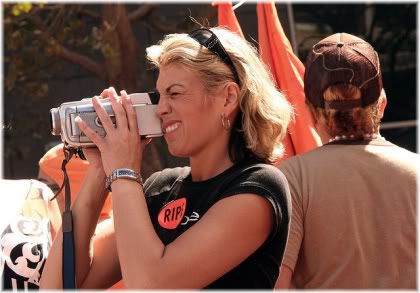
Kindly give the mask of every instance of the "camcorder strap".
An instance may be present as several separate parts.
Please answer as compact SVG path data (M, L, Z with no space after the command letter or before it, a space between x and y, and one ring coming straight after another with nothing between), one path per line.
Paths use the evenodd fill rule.
M63 147L64 158L61 169L62 169L64 176L64 181L60 188L55 195L51 200L55 199L65 186L65 207L62 216L63 249L62 258L62 271L63 289L76 289L75 270L75 249L74 245L73 222L71 207L71 194L70 183L66 169L66 165L72 157L72 156L76 154L80 156L80 150L68 147L65 143ZM85 159L83 155L83 159Z
M62 164L62 170L64 175L65 195L65 208L62 217L63 246L62 269L63 289L76 289L75 270L75 251L74 242L73 225L73 221L71 207L71 194L70 183L66 169L66 165L74 154L76 153L76 150L72 148L68 148L64 144L63 150L65 158Z

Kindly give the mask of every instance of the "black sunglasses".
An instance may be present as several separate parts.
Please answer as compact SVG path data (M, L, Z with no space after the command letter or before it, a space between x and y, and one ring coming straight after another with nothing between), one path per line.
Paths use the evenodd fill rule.
M236 83L240 85L239 81L239 77L237 72L229 56L220 41L217 37L210 29L205 28L201 28L193 31L188 35L197 41L201 45L205 47L217 55L224 63L230 67L233 73Z

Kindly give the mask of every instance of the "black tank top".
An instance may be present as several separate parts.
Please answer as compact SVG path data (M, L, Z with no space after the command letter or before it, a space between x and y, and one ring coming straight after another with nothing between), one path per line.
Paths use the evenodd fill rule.
M259 248L243 262L220 278L209 285L206 289L273 289L277 279L287 239L291 208L291 200L287 182L283 174L275 166L249 161L244 161L234 165L220 174L208 180L197 182L191 181L189 167L169 169L153 174L145 183L144 188L151 218L155 229L161 240L166 245L170 243L202 218L205 213L218 201L226 197L237 195L243 193L253 193L267 198L273 206L275 220L271 234L264 244Z

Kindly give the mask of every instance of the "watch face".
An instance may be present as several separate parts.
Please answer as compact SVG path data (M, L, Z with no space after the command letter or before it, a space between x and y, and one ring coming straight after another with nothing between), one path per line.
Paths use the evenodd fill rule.
M117 176L135 176L136 174L135 172L130 170L124 169L121 169L117 170Z

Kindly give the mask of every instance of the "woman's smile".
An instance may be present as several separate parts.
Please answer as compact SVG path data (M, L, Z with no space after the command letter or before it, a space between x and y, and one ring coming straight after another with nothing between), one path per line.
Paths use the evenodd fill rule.
M175 123L165 126L163 130L164 134L167 134L173 132L177 129L178 129L178 128L180 124L180 122L175 122Z

